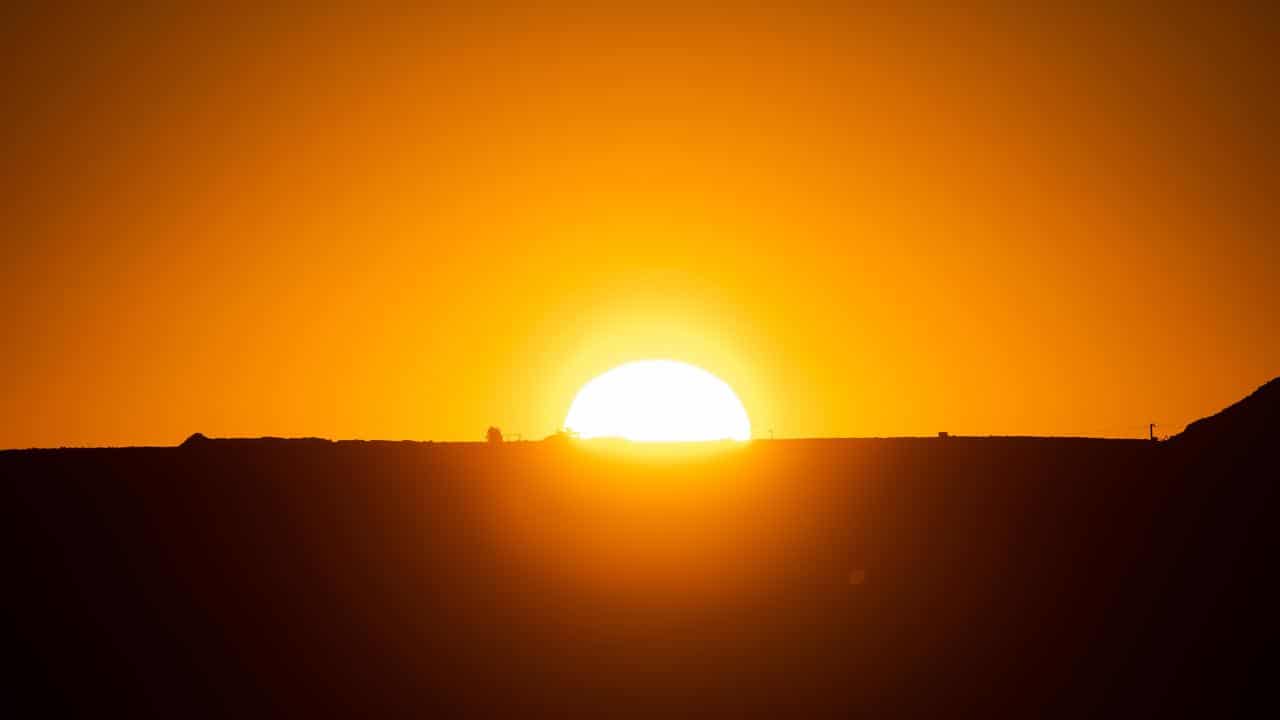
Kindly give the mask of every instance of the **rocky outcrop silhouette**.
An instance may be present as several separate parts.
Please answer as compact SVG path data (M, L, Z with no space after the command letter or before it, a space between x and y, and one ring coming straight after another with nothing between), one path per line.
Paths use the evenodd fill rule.
M196 432L187 438L179 447L190 447L197 446L209 442L209 438L200 432Z

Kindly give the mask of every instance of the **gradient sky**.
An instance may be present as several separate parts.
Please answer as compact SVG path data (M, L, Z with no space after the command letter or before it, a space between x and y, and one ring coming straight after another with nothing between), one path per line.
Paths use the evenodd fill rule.
M1180 10L1000 10L668 9L485 9L465 2L428 11L0 11L4 254L0 267L0 447L179 443L188 433L479 440L488 424L539 438L559 426L576 389L596 374L627 360L667 356L717 373L738 391L760 436L846 436L952 433L1144 436L1148 420L1171 430L1231 403L1280 371L1280 92L1276 92L1280 27L1267 5Z

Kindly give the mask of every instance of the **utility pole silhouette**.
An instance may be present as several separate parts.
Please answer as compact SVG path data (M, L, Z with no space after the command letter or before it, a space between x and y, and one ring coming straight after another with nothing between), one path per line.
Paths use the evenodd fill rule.
M1149 423L1149 436L1151 441L1155 441L1156 437L1154 433L1154 429L1157 425L1154 423Z

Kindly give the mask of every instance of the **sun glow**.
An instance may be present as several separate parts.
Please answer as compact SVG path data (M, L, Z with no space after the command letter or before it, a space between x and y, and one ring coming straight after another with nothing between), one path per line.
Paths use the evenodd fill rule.
M573 400L565 420L565 427L585 438L615 437L640 442L674 442L732 440L745 441L751 437L750 422L743 405L728 384L705 370L685 363L669 360L645 360L623 364L600 375L584 385Z

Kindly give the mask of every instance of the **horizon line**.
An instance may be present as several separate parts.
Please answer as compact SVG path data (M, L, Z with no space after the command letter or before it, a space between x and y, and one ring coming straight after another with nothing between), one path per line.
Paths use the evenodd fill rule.
M1135 436L1053 435L1015 434L961 434L948 433L929 435L813 436L778 437L754 437L743 441L730 439L687 441L635 441L620 437L576 438L566 439L574 443L624 443L637 446L652 445L706 446L728 444L748 445L758 443L845 441L948 440L1082 440L1128 442L1153 442L1150 438ZM373 443L390 444L443 445L542 445L556 442L556 434L538 439L505 440L500 443L491 443L485 440L458 440L367 438L329 438L317 436L230 436L210 437L202 435L195 443L248 442L311 442L333 444ZM65 450L112 450L181 449L192 440L190 436L179 443L170 445L154 444L125 444L38 446L0 448L0 452L58 451Z

